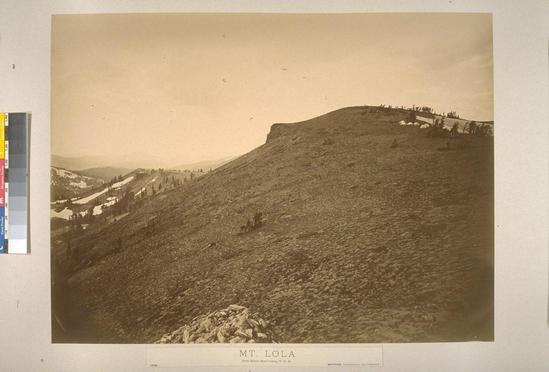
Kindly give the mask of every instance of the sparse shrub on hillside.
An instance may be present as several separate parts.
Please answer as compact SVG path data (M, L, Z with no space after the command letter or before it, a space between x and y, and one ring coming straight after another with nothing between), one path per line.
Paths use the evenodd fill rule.
M469 134L469 135L482 136L488 136L492 135L492 130L491 126L484 123L480 124L480 125L475 122L476 121L472 121L467 123L466 124L463 131L463 132Z
M414 123L416 120L416 115L415 111L411 111L409 115L408 121Z
M450 131L450 136L453 137L457 137L458 135L458 123L456 123L458 122L454 123Z
M262 217L262 213L260 212L256 212L254 216L254 228L258 228L258 227L262 226L263 222Z
M73 213L69 218L69 223L71 227L72 230L77 232L81 230L82 230L82 215L77 211L73 211Z
M481 125L477 126L475 133L478 136L488 136L492 134L492 130L491 126L486 124L487 123L482 123Z
M485 136L493 136L493 127L487 124L484 124L484 128L483 133Z
M115 254L120 253L122 249L123 241L123 240L122 236L117 236L119 237L115 240L117 241L112 242L112 253Z
M146 228L147 235L149 235L149 236L154 234L157 232L158 224L158 216L153 216L147 219Z
M444 128L444 118L440 118L442 119L435 119L434 125L428 130L427 135L429 137L447 137L451 134Z
M78 247L73 247L71 251L70 262L71 266L74 267L78 264L80 263L80 248Z
M248 219L245 225L240 226L240 231L241 233L248 232L251 230L252 224L250 219Z
M448 112L446 116L449 118L459 119L460 118L456 111L450 111L452 112Z
M70 260L72 256L72 249L71 240L70 236L68 236L66 245L65 254L67 259Z
M471 134L474 130L474 126L475 128L476 124L474 121L470 121L465 124L464 129L463 128L464 133Z
M86 215L89 222L92 222L93 220L94 214L93 216L94 209L94 205L90 206L87 212L87 215Z
M256 212L254 215L253 219L248 219L245 225L241 225L240 228L240 233L243 233L250 232L262 226L264 222L262 212Z

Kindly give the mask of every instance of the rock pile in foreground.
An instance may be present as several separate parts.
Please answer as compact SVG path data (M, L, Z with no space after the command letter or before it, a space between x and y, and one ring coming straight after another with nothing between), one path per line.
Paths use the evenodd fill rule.
M234 304L224 309L216 311L204 316L200 316L193 319L190 324L185 325L170 333L163 335L156 343L263 343L274 343L273 334L269 323L261 318L255 313L251 314L248 308Z

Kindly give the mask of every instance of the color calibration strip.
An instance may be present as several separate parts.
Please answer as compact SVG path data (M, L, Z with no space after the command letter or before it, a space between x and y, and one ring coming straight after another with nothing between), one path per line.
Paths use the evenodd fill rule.
M0 113L0 121L1 125L0 132L0 253L7 253L7 241L5 238L6 223L5 225L6 218L5 211L6 207L5 198L5 169L6 165L5 156L5 132L4 128L6 128L8 124L8 116L4 113Z
M0 235L1 253L25 254L29 253L28 240L28 131L31 115L27 113L0 113L0 123L4 123L2 131L0 128Z

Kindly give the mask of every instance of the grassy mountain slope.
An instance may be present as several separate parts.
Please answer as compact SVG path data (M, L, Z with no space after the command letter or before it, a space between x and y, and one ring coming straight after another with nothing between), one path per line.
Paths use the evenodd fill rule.
M271 322L280 342L389 342L492 339L493 335L493 139L465 137L453 139L427 137L424 130L395 124L409 115L402 110L353 107L333 112L302 123L272 125L266 144L175 190L159 194L136 211L105 228L86 232L86 251L110 250L118 236L124 236L122 252L109 255L69 274L64 315L69 332L57 340L100 342L152 342L197 316L237 303L246 306ZM264 226L241 235L239 227L258 210L264 214ZM142 228L153 215L159 219L154 233ZM62 258L62 246L54 245L53 255ZM389 148L396 138L397 148Z

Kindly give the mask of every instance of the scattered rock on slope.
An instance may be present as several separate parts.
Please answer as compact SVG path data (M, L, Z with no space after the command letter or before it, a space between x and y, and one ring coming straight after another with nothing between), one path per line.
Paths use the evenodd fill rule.
M174 331L163 335L156 343L274 343L273 335L269 323L261 318L256 314L251 314L248 308L234 304L226 308L218 311L213 312L205 316L200 316L193 319L190 324L185 325Z

